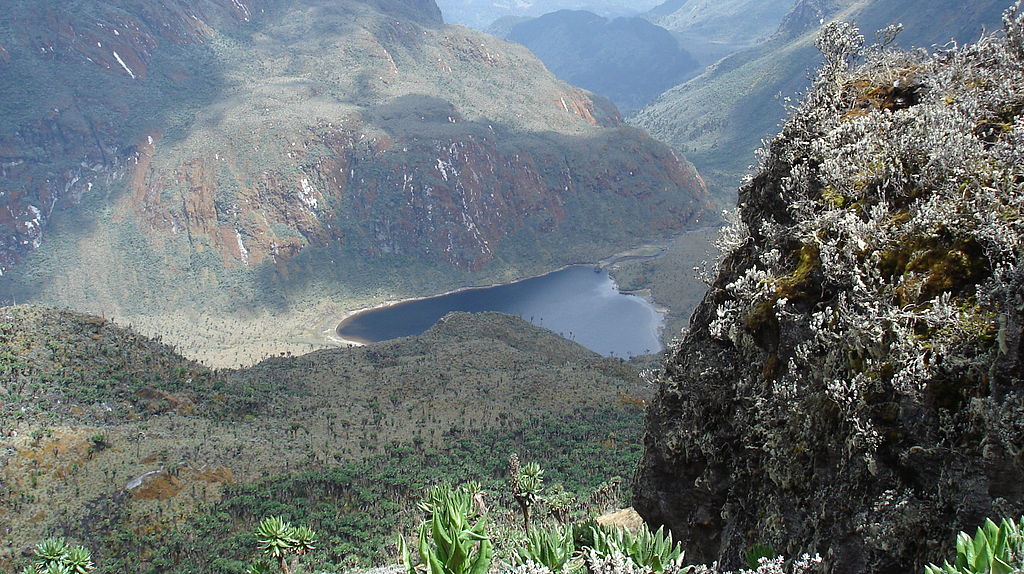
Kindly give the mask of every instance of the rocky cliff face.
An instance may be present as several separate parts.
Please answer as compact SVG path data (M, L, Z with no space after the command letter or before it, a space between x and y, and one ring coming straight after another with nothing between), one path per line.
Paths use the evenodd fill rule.
M828 572L912 572L949 557L957 530L972 530L986 517L1019 516L1024 507L1024 464L1018 454L1024 441L1024 338L1024 218L1024 162L1019 151L1024 143L1024 51L1022 18L1014 10L1006 14L1006 36L929 57L861 49L863 38L844 24L827 26L820 41L827 62L813 90L764 153L758 174L740 190L738 218L722 238L727 253L716 280L692 319L690 331L667 360L657 397L648 411L646 451L638 473L634 504L649 523L666 524L687 543L688 558L736 567L755 544L767 544L786 556L820 552Z
M580 245L620 242L637 223L657 233L685 226L704 209L703 184L696 172L667 148L622 123L613 105L552 78L525 50L477 32L442 26L437 6L430 0L321 1L301 0L166 2L154 6L96 0L69 5L28 3L5 16L5 74L0 89L12 120L0 129L0 182L0 270L11 275L48 275L51 286L81 279L55 278L52 260L125 269L159 261L148 277L131 279L142 292L194 273L214 275L274 270L307 249L342 249L364 258L413 257L427 265L479 272L497 259L525 256L531 248L516 242L537 237ZM89 210L68 210L60 233L70 241L44 243L54 211L82 202ZM123 244L90 264L88 253L68 251L121 236ZM51 263L30 263L31 272L13 271L37 247ZM106 278L93 287L114 294Z

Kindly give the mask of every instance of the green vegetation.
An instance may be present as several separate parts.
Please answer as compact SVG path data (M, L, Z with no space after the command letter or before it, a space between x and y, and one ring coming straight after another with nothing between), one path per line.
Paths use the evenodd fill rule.
M105 566L116 571L128 567L121 556L141 557L152 569L141 567L136 572L187 573L199 568L203 572L239 572L255 544L250 525L267 516L278 516L286 522L306 524L320 534L320 544L303 558L308 568L339 569L356 565L369 566L396 559L395 533L415 518L422 491L456 476L482 477L482 489L497 507L518 508L507 485L505 463L493 453L516 449L532 459L547 461L547 473L579 493L608 490L598 480L607 473L630 473L640 454L640 416L624 417L610 409L568 419L553 415L528 420L518 427L484 431L471 437L452 437L444 448L431 448L394 442L383 446L382 454L320 470L309 470L279 475L255 483L227 487L220 502L205 507L179 524L168 523L144 536L132 535L124 517L115 517L111 532L102 542ZM620 437L614 449L594 444L595 437L608 436L610 431ZM205 556L218 556L217 565L204 566ZM601 498L594 510L604 509L606 502ZM624 501L613 500L615 507Z
M958 534L956 544L956 557L953 563L946 562L941 566L931 565L925 566L925 574L1009 574L1020 571L1024 566L1024 538L1019 524L1011 519L1003 519L998 525L990 519L986 519L985 523L978 528L974 537L964 532Z
M548 489L548 494L544 496L544 500L550 510L552 516L561 524L568 524L572 508L577 504L577 500L574 494L566 490L561 483L557 483Z
M683 565L684 555L681 544L672 540L672 536L660 526L655 533L644 527L635 532L617 528L611 529L597 528L594 532L592 549L604 556L610 556L617 552L628 558L639 567L655 572L661 572L671 568L677 568Z
M197 411L219 418L231 418L243 412L257 412L273 391L265 385L250 381L241 384L196 362L184 359L158 339L149 339L104 318L67 311L54 311L28 306L0 308L0 399L0 415L24 419L47 419L52 423L58 422L76 408L86 410L95 422L130 416L149 416L170 411L182 413ZM98 451L104 449L107 437L99 433L91 437L91 449ZM99 404L106 405L100 413L94 407Z
M414 520L422 489L457 476L480 477L488 505L517 506L506 486L506 462L494 452L519 452L529 460L545 460L545 477L576 493L590 493L608 474L629 475L639 456L642 413L635 404L645 393L634 367L620 360L603 358L520 319L498 315L453 315L422 336L359 348L320 351L299 357L276 357L240 371L211 371L181 358L166 346L94 318L34 307L0 309L5 336L22 367L0 379L0 387L17 383L27 373L71 372L84 383L42 385L4 405L2 446L9 455L0 464L0 512L14 531L0 542L0 565L55 532L73 533L92 549L99 565L112 572L244 572L258 542L252 531L268 516L319 532L319 543L302 558L303 567L339 569L397 559L394 536L403 525ZM538 498L533 519L545 519L552 508ZM568 514L583 512L583 503L564 509ZM124 382L108 388L103 379Z
M529 532L532 509L543 489L543 471L536 462L531 462L521 466L518 454L514 453L509 456L509 484L511 488L513 498L519 506L522 514L524 531Z
M316 537L314 531L304 525L296 527L279 517L267 517L259 523L254 533L257 538L258 548L266 555L276 560L282 574L290 574L295 568L295 561L290 567L287 560L290 555L297 557L305 554L315 549ZM262 570L261 560L251 565L250 570Z
M82 546L71 546L62 538L49 538L38 543L33 551L35 557L31 564L24 569L22 574L85 574L95 569L89 550Z
M532 529L527 534L527 538L525 543L513 549L512 555L515 563L521 565L532 563L544 566L552 572L571 572L578 569L578 565L570 565L570 561L576 556L577 547L574 526L565 524Z
M473 517L479 513L474 508L473 496L478 488L465 485L454 488L449 485L439 485L429 491L426 501L420 505L427 517L420 527L418 537L419 564L414 564L404 538L400 538L400 553L408 574L416 574L424 569L429 574L486 574L490 567L493 554L492 542L485 532L485 518L479 515L473 523Z

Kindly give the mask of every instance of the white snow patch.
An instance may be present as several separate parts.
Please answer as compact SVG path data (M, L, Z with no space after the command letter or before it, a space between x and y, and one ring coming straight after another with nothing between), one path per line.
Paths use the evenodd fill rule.
M245 247L243 241L240 231L236 228L236 237L239 250L240 257L242 261L245 265L248 265L248 251Z
M25 222L29 232L30 233L38 229L39 227L41 217L41 213L39 209L32 205L29 205L28 207L34 215L34 219Z
M311 184L309 182L307 178L302 178L300 182L301 190L299 196L302 201L309 209L314 210L318 207L318 201L316 197L318 193L317 189Z
M245 21L249 21L248 20L251 14L248 8L238 0L233 0L233 3L243 12Z
M442 176L445 181L449 181L449 169L454 174L452 175L457 175L454 168L451 164L440 158L438 158L436 167L439 172Z
M136 79L136 77L132 70L128 67L116 51L113 51L113 55L122 67L128 72L132 79Z

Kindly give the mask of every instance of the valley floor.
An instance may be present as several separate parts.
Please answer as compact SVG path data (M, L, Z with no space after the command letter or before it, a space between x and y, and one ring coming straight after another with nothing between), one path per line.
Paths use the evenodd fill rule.
M337 335L336 328L345 318L364 310L393 304L415 298L394 298L382 293L379 297L342 300L311 300L284 313L273 313L264 309L247 316L204 314L189 310L150 316L137 315L111 318L116 323L152 337L158 337L187 357L215 368L236 368L252 365L270 356L300 355L319 349L360 345ZM685 233L665 242L634 247L604 259L599 263L608 269L623 291L637 292L668 312L664 340L668 342L679 333L705 290L705 285L694 277L694 268L713 258L711 242L718 232L710 228ZM481 285L452 286L449 292ZM431 292L420 297L436 296ZM553 271L549 269L531 276Z

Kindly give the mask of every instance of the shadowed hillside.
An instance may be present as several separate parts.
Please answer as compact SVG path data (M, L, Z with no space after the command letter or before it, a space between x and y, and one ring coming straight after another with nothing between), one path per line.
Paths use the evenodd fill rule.
M562 10L510 26L504 37L527 46L559 79L609 98L625 114L645 105L664 90L677 84L696 73L697 63L666 30L638 17L607 19L586 11Z

